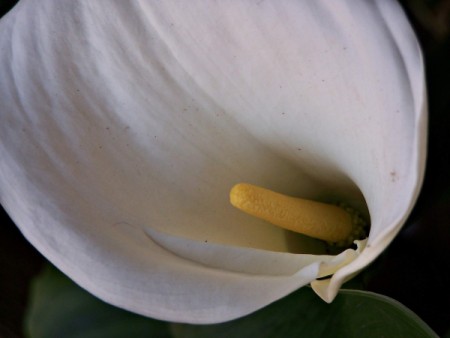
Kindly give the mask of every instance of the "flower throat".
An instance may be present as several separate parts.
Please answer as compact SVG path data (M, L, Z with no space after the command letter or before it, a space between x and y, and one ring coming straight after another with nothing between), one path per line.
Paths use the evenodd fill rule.
M254 185L243 183L239 183L232 188L230 192L230 201L233 206L251 215L264 220L278 227L325 241L330 245L340 247L348 247L352 245L353 241L367 237L367 232L368 224L356 210L341 203L334 205L288 196L263 188Z

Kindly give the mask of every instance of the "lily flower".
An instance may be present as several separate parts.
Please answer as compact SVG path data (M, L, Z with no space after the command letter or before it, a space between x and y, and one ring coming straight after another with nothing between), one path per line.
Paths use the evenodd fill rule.
M422 57L416 38L400 6L392 0L354 1L132 1L21 1L0 21L0 202L26 237L49 260L82 287L111 304L157 319L191 323L215 323L230 320L253 312L309 283L322 299L331 303L341 285L367 266L387 247L401 228L416 200L424 172L426 128L426 100ZM297 229L270 224L298 215L304 222L324 226L330 222L344 234L337 238ZM351 238L351 217L366 221L366 234ZM341 210L353 210L342 225L334 225ZM298 207L286 207L291 197L309 200ZM258 210L258 218L243 212L230 204L230 189L232 202L246 211ZM308 201L320 202L322 206L315 213ZM341 249L334 243L350 239Z

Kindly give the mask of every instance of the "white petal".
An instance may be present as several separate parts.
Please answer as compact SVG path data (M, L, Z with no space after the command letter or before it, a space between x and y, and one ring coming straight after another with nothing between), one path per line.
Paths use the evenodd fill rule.
M398 5L388 0L356 3L334 2L251 1L230 3L197 1L125 2L22 1L0 24L0 100L0 201L29 240L57 266L87 290L118 306L160 319L197 323L213 323L243 316L322 276L337 271L331 280L312 283L317 293L330 302L343 282L375 258L399 230L413 204L423 175L425 114L422 61L415 37ZM361 209L368 206L373 226L367 244L333 257L322 255L300 255L292 242L304 243L300 238L235 211L228 203L228 190L240 181L258 184L284 193L313 198L334 195Z

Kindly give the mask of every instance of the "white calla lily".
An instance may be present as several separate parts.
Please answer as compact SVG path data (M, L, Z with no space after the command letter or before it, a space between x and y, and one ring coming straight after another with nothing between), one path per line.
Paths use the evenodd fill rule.
M68 276L95 295L117 306L159 319L193 323L216 323L246 315L310 283L316 292L330 303L342 284L375 259L398 233L417 197L424 171L426 114L424 74L419 46L401 8L391 0L355 1L134 1L21 1L0 23L0 202L29 241ZM233 184L245 181L291 195L314 199L334 197L371 216L370 237L336 256L323 254L321 242L285 231L240 212L229 204L228 194Z

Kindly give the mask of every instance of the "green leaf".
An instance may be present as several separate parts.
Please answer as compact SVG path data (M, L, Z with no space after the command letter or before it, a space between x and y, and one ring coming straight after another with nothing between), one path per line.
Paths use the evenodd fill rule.
M361 337L368 338L393 337L424 338L437 336L421 319L408 309L396 301L385 296L358 290L342 290L332 304L327 304L320 300L309 287L305 287L290 295L249 316L226 323L206 326L200 326L181 324L172 324L172 331L177 338L227 337L254 338L284 337L331 338L344 338Z
M246 317L222 324L204 325L171 324L139 316L109 305L99 300L80 288L56 269L50 266L34 281L32 286L31 301L25 324L27 336L31 338L100 338L145 337L168 338L174 335L178 338L206 338L237 337L241 338L300 337L314 338L391 337L425 338L437 336L421 319L408 309L396 301L384 296L359 290L341 290L338 296L332 304L326 304L308 287L303 288L284 298Z
M28 337L33 338L91 338L156 337L160 338L171 337L167 323L139 316L104 303L79 287L60 272L53 267L49 266L34 281L32 286L30 302L25 321L25 330Z

